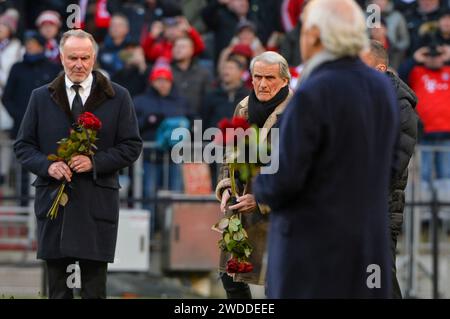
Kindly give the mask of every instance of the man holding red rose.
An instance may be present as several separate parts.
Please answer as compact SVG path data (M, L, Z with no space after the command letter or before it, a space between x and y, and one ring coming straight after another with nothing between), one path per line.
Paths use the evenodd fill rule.
M221 209L224 214L232 210L242 214L242 224L248 234L250 243L253 248L249 260L253 268L250 272L241 273L244 269L239 269L239 264L228 264L228 270L233 269L238 271L232 279L226 272L229 256L222 254L220 267L222 283L229 299L248 299L252 297L248 284L265 285L265 272L266 266L264 262L266 251L266 244L268 224L268 216L267 211L258 205L252 192L250 184L238 187L239 195L237 199L238 203L234 205L229 205L231 182L228 167L223 165L216 190L217 199L221 201ZM235 109L233 121L228 123L224 122L218 124L223 129L229 127L245 129L249 124L270 130L275 124L294 93L289 88L289 83L291 78L287 61L282 56L275 52L267 51L253 58L250 64L250 69L254 88L250 95L242 100ZM248 123L241 123L240 118L247 119ZM242 263L240 267L246 267Z
M130 165L139 157L142 147L136 117L130 96L126 89L110 81L97 71L93 71L97 45L91 35L81 30L70 30L63 35L60 44L61 60L65 71L52 82L33 91L14 148L17 158L26 169L37 175L33 184L36 188L35 205L35 212L37 220L38 258L46 261L48 276L49 298L74 298L69 276L73 275L73 265L78 262L81 274L81 298L106 298L106 285L107 263L113 262L117 236L119 205L119 194L118 171ZM92 157L81 155L74 156L68 165L63 161L51 162L46 156L55 152L58 146L57 141L66 137L77 118L98 131L96 145L98 149ZM65 206L60 205L56 219L46 218L55 196L55 192L64 180L68 181L67 194L69 199Z

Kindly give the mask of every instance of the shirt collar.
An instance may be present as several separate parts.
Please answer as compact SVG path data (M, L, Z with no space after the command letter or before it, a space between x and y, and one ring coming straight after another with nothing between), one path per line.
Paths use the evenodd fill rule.
M83 91L84 92L92 86L93 78L92 72L91 74L90 72L89 76L82 82L78 84L82 87ZM74 83L69 79L67 75L65 75L65 80L66 88L70 90L72 86Z

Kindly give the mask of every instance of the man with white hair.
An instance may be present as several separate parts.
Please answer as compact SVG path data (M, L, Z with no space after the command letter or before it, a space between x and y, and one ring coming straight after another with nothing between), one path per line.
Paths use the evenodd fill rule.
M312 0L306 7L302 17L301 44L301 55L306 64L297 91L280 119L279 151L271 155L279 158L279 170L275 174L258 176L254 184L254 192L257 202L269 205L271 209L268 249L267 289L269 298L389 298L391 291L391 268L388 235L388 187L393 166L394 147L398 133L398 109L392 85L384 75L369 68L357 56L368 44L364 14L354 0Z
M238 186L237 203L230 202L231 196L231 176L227 165L223 164L216 188L216 195L221 204L221 211L228 216L236 212L241 214L241 222L247 233L249 242L253 249L249 259L253 266L252 272L234 274L232 278L226 274L226 265L231 256L227 254L221 254L220 268L222 283L229 299L248 299L252 297L248 284L264 285L266 273L266 249L268 222L268 212L265 206L259 206L252 193L251 183ZM249 124L268 130L268 134L264 139L269 142L272 136L270 130L277 122L293 95L293 91L288 87L291 77L287 61L279 53L267 51L251 59L250 67L253 87L251 94L238 103L235 109L234 116L246 118Z

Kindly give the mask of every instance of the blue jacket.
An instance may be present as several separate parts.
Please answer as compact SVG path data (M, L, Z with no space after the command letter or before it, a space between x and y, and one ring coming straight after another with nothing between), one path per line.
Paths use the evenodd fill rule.
M399 133L398 108L392 84L386 76L369 68L358 59L345 58L332 62L328 62L317 68L298 90L279 120L280 134L279 152L272 154L279 157L279 169L275 174L258 176L253 187L258 202L268 204L271 208L268 247L269 258L267 280L268 298L386 298L390 296L391 264L388 236L388 193L394 154L394 147ZM367 282L375 283L372 267L380 266L380 288L369 289Z
M146 92L134 98L134 104L138 120L139 128L142 139L147 142L156 140L156 133L158 128L164 119L183 116L190 116L188 103L186 99L180 95L178 93L174 88L167 97L160 96L154 88L149 88ZM148 160L149 151L144 149L144 158ZM149 121L149 117L153 117L153 121Z

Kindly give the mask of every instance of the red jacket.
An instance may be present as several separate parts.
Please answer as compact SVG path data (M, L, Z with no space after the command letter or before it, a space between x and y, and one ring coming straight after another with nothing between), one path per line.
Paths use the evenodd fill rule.
M450 132L450 66L445 66L439 70L435 71L429 69L423 66L419 65L413 68L409 76L409 82L411 87L418 97L417 111L424 126L425 133Z
M165 57L168 61L172 61L172 51L173 43L172 43L165 39L157 40L149 34L147 37L145 37L141 45L142 45L145 54L146 60L153 62L160 57ZM205 49L205 45L199 33L192 27L187 33L192 40L194 44L194 56L198 55Z

